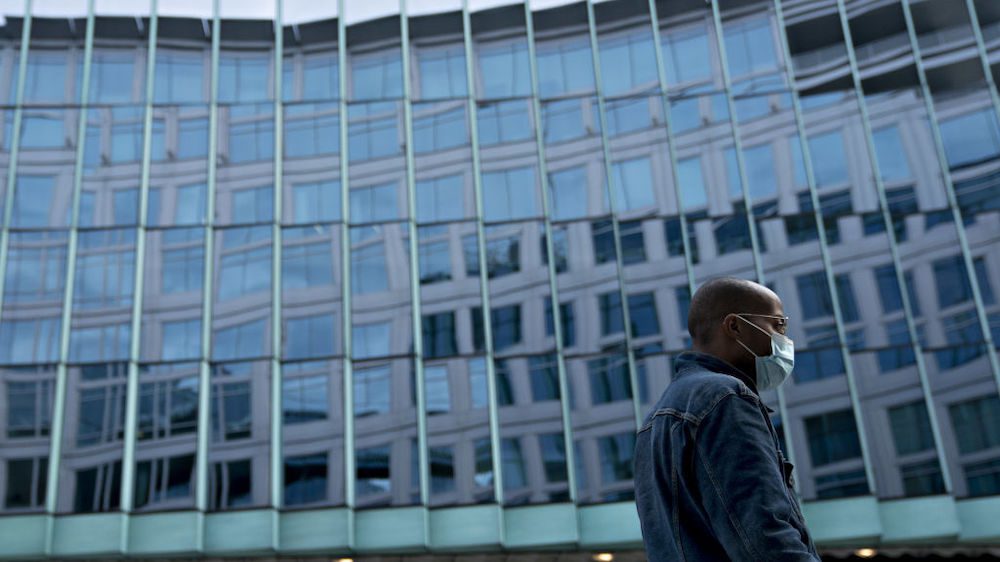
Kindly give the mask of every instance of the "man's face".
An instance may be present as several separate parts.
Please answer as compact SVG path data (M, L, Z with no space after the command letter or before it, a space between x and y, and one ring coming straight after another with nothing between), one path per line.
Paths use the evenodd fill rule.
M758 356L767 356L772 354L770 334L777 333L785 335L787 330L787 323L781 301L775 294L771 293L762 296L762 300L750 311L740 311L740 318L734 318L736 314L730 316L727 321L735 323L738 327L732 335L738 339ZM755 358L743 350L749 363L753 364ZM736 347L742 349L739 345L734 343Z

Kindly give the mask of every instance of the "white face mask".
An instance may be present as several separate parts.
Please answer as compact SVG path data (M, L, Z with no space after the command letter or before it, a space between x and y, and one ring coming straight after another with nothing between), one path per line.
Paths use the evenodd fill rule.
M756 358L756 383L759 391L773 390L782 384L792 372L794 365L794 347L793 340L779 333L769 333L754 323L746 319L743 314L737 314L737 316L758 330L768 335L771 339L771 354L767 356L758 356L747 346L738 340L736 341ZM769 316L765 315L744 314L748 316Z

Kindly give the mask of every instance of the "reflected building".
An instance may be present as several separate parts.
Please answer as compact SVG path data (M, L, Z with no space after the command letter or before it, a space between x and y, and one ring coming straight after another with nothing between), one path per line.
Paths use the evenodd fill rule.
M3 212L0 245L0 556L192 555L641 548L632 490L632 453L637 428L671 379L673 357L690 346L686 316L693 289L712 277L728 275L763 281L783 298L798 356L792 380L764 396L796 471L796 486L820 547L972 545L1000 538L990 522L1000 510L1000 93L1000 8L985 0L702 0L570 2L343 2L312 6L290 0L218 1L197 11L181 1L69 3L58 6L7 1L0 23L0 193Z

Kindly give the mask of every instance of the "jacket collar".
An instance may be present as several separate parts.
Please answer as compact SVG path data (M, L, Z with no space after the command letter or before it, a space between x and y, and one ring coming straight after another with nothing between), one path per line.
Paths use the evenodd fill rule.
M754 393L759 395L755 380L739 369L727 362L713 355L695 351L686 351L677 356L674 363L676 373L675 378L679 378L695 370L706 370L735 377L748 386Z

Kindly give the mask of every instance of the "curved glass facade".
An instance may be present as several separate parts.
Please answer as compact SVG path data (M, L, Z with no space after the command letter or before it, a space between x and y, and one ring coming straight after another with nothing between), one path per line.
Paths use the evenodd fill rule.
M1000 95L1000 10L988 0L714 0L624 0L536 4L393 2L217 1L198 12L181 0L34 2L0 4L0 204L0 528L0 556L121 553L357 551L637 546L631 456L636 426L669 382L673 356L691 345L685 318L693 289L712 276L731 275L762 281L782 296L798 350L794 379L765 397L796 468L797 487L822 546L912 540L949 542L1000 538L968 522L1000 513ZM907 510L932 509L954 523L900 534ZM114 529L107 542L77 538Z

